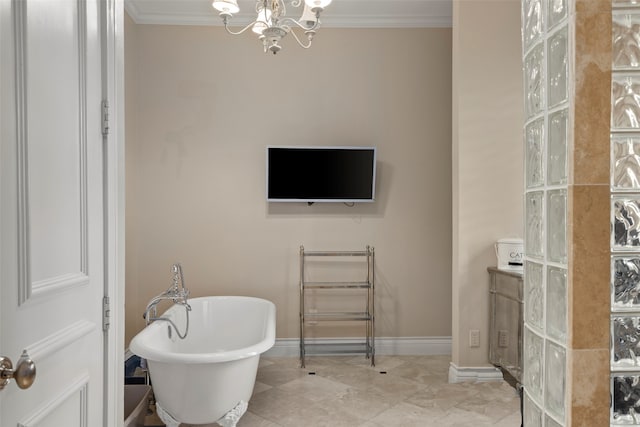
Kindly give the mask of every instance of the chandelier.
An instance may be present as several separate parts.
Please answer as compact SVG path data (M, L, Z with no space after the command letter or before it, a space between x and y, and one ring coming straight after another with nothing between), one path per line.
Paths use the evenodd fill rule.
M306 49L310 47L314 36L320 24L320 15L324 8L330 4L332 0L256 0L255 11L257 15L256 19L240 30L233 32L228 25L234 14L240 11L236 0L213 0L212 6L218 11L228 33L235 35L239 35L250 29L255 33L262 42L264 47L264 52L272 52L275 56L281 49L280 40L291 33L300 46ZM287 16L287 6L298 8L303 7L302 16L297 20ZM306 42L303 42L293 29L296 28L306 34Z

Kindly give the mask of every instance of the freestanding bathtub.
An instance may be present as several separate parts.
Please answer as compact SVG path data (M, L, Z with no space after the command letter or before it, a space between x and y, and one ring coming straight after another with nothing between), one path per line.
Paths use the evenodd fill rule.
M186 338L181 341L175 330L169 331L169 322L157 320L141 331L130 343L130 350L135 354L146 359L157 404L176 421L192 424L204 424L217 422L241 402L248 403L253 390L260 354L272 347L275 341L275 307L272 302L258 298L234 296L215 296L190 299L189 330ZM173 305L162 316L173 319L182 334L186 323L186 311L183 305Z

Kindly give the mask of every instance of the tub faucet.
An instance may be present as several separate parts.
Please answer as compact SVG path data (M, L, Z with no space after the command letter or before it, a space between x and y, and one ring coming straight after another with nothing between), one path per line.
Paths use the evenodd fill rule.
M184 339L188 333L189 319L189 311L191 311L191 307L188 302L189 291L185 288L181 264L176 262L171 268L173 274L171 286L167 290L151 299L147 305L143 317L148 325L154 321L160 320L169 322L173 327L180 338ZM170 319L166 317L157 317L157 306L160 302L167 300L171 300L174 304L178 304L184 306L187 314L187 325L184 335L180 333L174 322Z

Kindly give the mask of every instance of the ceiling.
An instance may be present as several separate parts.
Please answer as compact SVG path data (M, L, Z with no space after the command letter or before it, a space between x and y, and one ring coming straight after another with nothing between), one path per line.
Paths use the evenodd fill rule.
M452 0L334 0L322 14L322 27L375 28L403 28L452 27ZM221 20L211 5L211 0L125 0L125 9L134 21L139 24L213 25L221 25ZM245 25L254 19L255 0L237 0L241 11L232 19L232 24ZM298 15L301 11L294 14L289 15Z

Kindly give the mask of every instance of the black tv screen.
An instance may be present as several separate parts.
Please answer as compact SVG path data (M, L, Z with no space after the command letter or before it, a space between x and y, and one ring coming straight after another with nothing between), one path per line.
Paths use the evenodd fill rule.
M271 202L371 202L375 200L376 147L282 147L272 146L267 148L267 200Z

